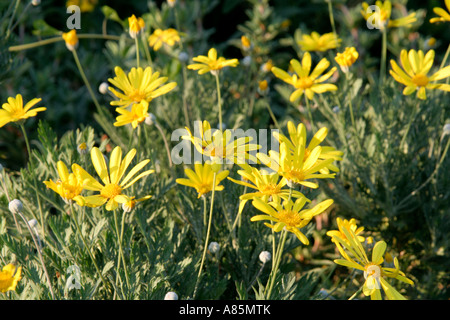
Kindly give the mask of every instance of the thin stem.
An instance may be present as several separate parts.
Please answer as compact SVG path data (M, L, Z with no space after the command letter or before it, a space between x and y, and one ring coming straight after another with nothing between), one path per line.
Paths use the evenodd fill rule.
M9 193L7 189L5 180L4 179L3 174L0 170L0 180L2 187L3 191L6 195L9 204L10 201L11 203L11 200L9 196ZM13 216L16 227L20 234L22 234L22 230L19 224L18 223L15 213L16 212L12 212L13 214Z
M61 36L56 36L58 37L55 37L31 43L9 47L9 51L21 51L26 50L61 41L65 41L64 40ZM93 39L114 40L119 41L121 37L112 35L94 34L77 34L78 39Z
M11 26L10 32L15 29L20 22L20 21L22 17L28 9L32 4L31 0L26 6L17 19L17 20L12 27Z
M122 225L120 233L119 231L119 227L117 217L117 210L113 210L114 219L117 237L118 237L119 250L119 254L117 266L117 274L119 274L120 266L120 261L121 257L122 259L124 270L125 275L128 288L130 288L126 263L125 262L124 254L122 244L123 239L124 223L124 217L122 220ZM122 214L125 215L125 213Z
M450 52L450 43L449 45L446 52L442 62L440 66L440 69L443 69L449 56Z
M73 56L81 76L87 88L96 107L98 112L102 115L103 111L100 106L91 87L89 82L84 72L78 57L77 51L74 49L73 51L72 49Z
M170 149L166 138L162 129L159 124L159 123L156 122L155 125L159 131L163 139L167 154L169 163L169 166L172 168L173 165L171 157Z
M219 76L219 72L215 73L216 82L217 92L218 103L219 115L219 130L223 131L222 122L222 114L221 97L220 85Z
M30 146L27 134L25 128L23 124L20 124L21 129L25 140L28 154L29 158L29 162L31 169L31 173L33 180L34 187L36 192L36 197L40 216L42 232L43 237L45 237L45 222L40 197L38 191L37 185L36 172L33 160Z
M145 38L145 33L142 33L141 36L142 39L141 40L143 44L144 49L146 56L147 62L151 67L153 63L152 60L151 55L149 50L149 46Z
M270 104L267 100L265 104L272 119L272 120L277 128L280 132L281 134L282 132L282 130L279 124L278 123L276 118L273 112L272 111Z
M107 283L100 270L93 255L91 251L91 249L88 245L86 240L83 235L80 228L77 217L75 214L75 210L73 208L73 204L71 200L70 201L71 218L75 223L77 231L83 243L86 248L99 276L100 276L101 279L106 289L107 287Z
M352 300L362 291L364 286L362 286L358 289L359 290L355 292L348 300Z
M18 213L20 217L21 217L28 229L31 235L35 245L41 264L42 265L49 289L53 300L55 300L55 296L51 283L50 278L43 259L41 249L31 228L29 225L27 220L20 211Z
M209 214L209 218L206 236L204 244L204 248L201 262L197 278L197 280L193 295L193 298L195 298L196 293L200 279L205 259L208 246L209 239L211 228L214 203L215 192L216 180L217 173L215 172L214 171L213 182L210 210Z
M387 45L387 31L385 27L382 31L382 48L381 57L380 74L379 78L380 86L383 84L385 75L386 73L386 65Z
M207 200L205 195L202 196L203 200L203 208L204 206L203 215L203 225L205 229L203 230L206 230L207 220ZM205 233L204 236L206 236Z
M335 24L333 12L332 8L332 4L331 0L326 0L328 3L328 9L329 13L330 23L331 24L334 35L337 36L337 34Z
M266 287L267 292L266 297L267 300L271 300L270 299L275 281L277 272L278 272L279 267L287 236L287 231L283 229L282 232L281 241L277 249L274 265L274 268L273 268L269 279L270 283L268 289Z
M15 15L20 3L20 0L17 0L15 5L14 10L10 19L6 32L6 39L8 39L10 35L13 28L12 27L12 23L14 19Z
M311 129L313 129L314 125L311 109L310 105L309 100L305 94L305 99L308 113L310 120L311 125Z
M420 102L419 100L415 108L412 110L411 115L404 134L401 141L399 149L402 150L411 126L414 120L418 113L420 104Z
M188 109L186 97L187 75L185 64L184 61L182 66L183 80L183 92L182 96L183 104L183 108L185 119L186 125L189 129L190 125L190 122Z
M139 45L138 37L136 34L135 40L136 56L137 64L137 68L141 67L140 66L140 62Z

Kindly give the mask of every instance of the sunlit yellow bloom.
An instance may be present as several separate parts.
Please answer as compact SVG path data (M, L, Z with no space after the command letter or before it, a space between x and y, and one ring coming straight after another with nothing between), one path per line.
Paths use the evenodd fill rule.
M181 185L184 185L190 187L195 188L198 194L198 198L212 191L214 184L214 174L213 165L207 161L205 164L197 163L194 165L195 171L188 168L184 170L185 174L188 178L180 178L176 179L176 182ZM217 172L214 190L217 191L221 191L225 188L219 184L228 176L229 172L227 169L223 171Z
M342 40L338 36L333 33L328 33L321 35L316 32L312 32L311 35L302 34L302 39L298 41L298 43L302 51L318 51L323 52L328 50L337 48L340 44Z
M308 200L305 196L299 198L294 202L291 200L281 202L281 200L267 203L259 198L254 198L252 202L253 206L264 213L266 215L257 215L252 217L250 221L257 221L268 220L276 223L275 224L265 223L265 225L271 228L276 232L280 232L284 227L288 231L294 233L303 244L308 245L309 241L305 235L299 230L308 224L314 216L321 214L333 204L333 199L328 199L323 201L311 208L303 209L304 206Z
M405 300L405 297L402 295L393 287L389 283L385 278L394 278L411 285L415 284L410 279L406 278L404 273L399 270L399 264L397 258L393 259L395 268L382 267L381 265L384 261L383 256L385 253L387 245L384 241L380 241L375 244L372 250L372 256L370 261L365 250L355 232L360 229L355 230L351 227L347 227L340 228L340 232L330 234L340 253L344 259L338 259L334 260L335 263L341 265L363 271L365 280L363 287L363 292L365 296L370 296L372 300L381 300L381 288L389 300ZM341 231L344 235L345 239L340 236Z
M2 104L2 109L0 109L0 128L6 124L10 122L18 122L37 115L37 112L44 111L47 109L43 107L32 109L31 108L43 99L39 98L35 98L28 102L24 108L23 103L23 99L21 94L17 94L15 98L11 97L7 98L7 103Z
M120 114L116 119L114 126L123 126L128 124L132 124L133 129L136 129L138 125L145 121L148 115L149 117L148 108L148 102L143 99L140 103L136 103L131 106L131 112L125 108L116 108L116 112Z
M168 79L167 77L161 77L159 72L153 72L151 67L146 67L145 69L133 67L127 76L120 67L116 66L115 71L116 77L108 79L110 83L118 88L122 93L111 87L107 88L120 100L110 102L110 104L114 106L125 107L133 103L138 103L143 100L150 102L155 98L165 94L172 90L176 87L177 83L173 82L163 85Z
M395 80L405 85L403 92L404 95L409 95L417 91L417 97L422 100L426 100L426 89L438 89L444 91L450 91L450 85L442 83L436 83L436 81L450 77L450 66L441 69L430 76L427 76L433 65L435 54L434 50L429 50L426 54L421 50L410 50L408 53L406 50L402 50L400 56L400 62L403 68L403 71L394 60L391 60L392 69L390 73Z
M222 68L227 67L236 67L239 63L238 59L230 59L228 60L223 57L217 57L217 52L215 48L211 48L208 52L208 56L201 55L193 58L193 61L200 63L193 64L187 65L188 69L194 70L198 70L198 74L204 74L210 72L213 74L217 74Z
M434 7L433 10L439 17L435 17L430 19L430 23L443 22L450 22L450 0L445 0L445 3L447 10L446 12L443 8L438 7Z
M189 128L185 128L188 134L187 136L182 136L182 139L191 141L197 151L213 160L217 163L222 163L226 161L230 163L243 164L248 160L255 162L257 161L256 157L248 152L257 151L261 146L249 143L254 139L250 136L238 137L235 136L232 130L227 129L223 131L216 129L212 130L209 122L205 120L202 122L197 120L194 124L195 127L193 135Z
M377 29L384 30L385 28L400 27L409 26L413 23L417 21L416 14L415 12L410 14L407 16L397 19L391 19L392 9L392 5L390 1L384 1L383 3L380 1L376 1L374 10L371 9L367 3L363 2L361 13L366 21L370 24Z
M71 31L62 34L62 37L64 40L67 48L71 51L75 50L79 43L76 31L76 29L72 29Z
M242 37L241 35L241 42L242 48L244 51L248 51L251 47L251 42L249 38L247 36L243 35Z
M76 164L72 165L72 170L83 179L85 189L99 192L99 194L84 197L85 205L91 207L97 207L106 203L106 210L110 211L114 210L118 207L118 203L127 203L131 199L122 192L142 178L154 172L154 170L147 170L135 176L144 166L148 164L150 160L147 159L140 162L130 170L128 174L122 179L128 167L136 154L136 150L132 148L122 160L122 149L118 146L113 149L109 162L109 171L104 157L100 150L96 147L92 148L91 153L91 160L96 172L104 184L102 184L96 180L87 172L83 168Z
M271 59L268 60L268 61L261 65L260 70L263 72L270 72L273 66L273 63Z
M129 26L129 33L131 38L135 39L138 34L145 28L145 24L144 20L140 17L138 18L133 14L132 16L128 18Z
M57 168L59 179L55 182L50 179L49 181L44 181L44 184L49 188L60 195L63 200L67 203L74 201L79 205L82 206L84 205L84 201L82 196L80 195L83 190L83 185L84 181L82 177L78 174L73 173L69 173L69 172L66 166L62 161L57 161ZM75 172L74 168L72 165L72 171Z
M311 150L308 156L306 158L306 149L305 144L299 144L295 146L293 152L285 141L280 144L280 151L278 152L270 150L268 155L261 153L257 153L257 158L264 164L282 176L291 184L299 184L314 189L318 188L318 184L307 180L312 179L334 178L336 173L323 173L319 170L329 167L334 160L332 157L324 160L319 160L322 150L322 146L317 146Z
M267 80L261 80L263 81L259 81L258 86L258 90L257 88L258 93L262 95L266 95L269 91L268 83Z
M352 218L352 219L349 220L345 219L343 220L339 217L336 219L338 227L339 230L331 230L327 232L327 235L331 237L333 242L336 242L335 238L337 237L341 239L342 241L347 242L350 246L350 241L347 239L346 234L343 230L343 229L350 230L354 233L358 241L363 242L365 241L365 237L358 235L361 234L364 229L364 227L358 227L356 223L356 220ZM348 230L347 233L348 235Z
M22 267L18 267L16 270L16 268L13 264L9 264L4 266L0 272L0 292L4 293L10 291L14 291L16 288L17 284L21 279L21 275Z
M72 5L75 5L79 7L81 12L90 12L94 10L98 0L68 0L66 4L66 7L68 7Z
M157 51L163 46L161 45L175 46L173 45L181 40L181 39L179 34L177 30L172 28L171 28L164 30L160 29L156 29L149 37L148 40L149 44L153 49L153 50Z
M295 152L297 146L301 145L305 146L304 157L303 161L306 161L313 149L322 143L328 134L328 129L325 127L320 128L314 135L308 145L306 147L307 139L307 133L305 125L300 122L296 128L292 121L288 121L287 128L288 128L289 138L281 133L274 131L273 135L280 143L284 142L292 152ZM340 162L342 159L343 152L337 150L333 147L329 146L321 146L321 152L318 157L319 160L332 159ZM331 163L319 171L322 173L327 174L331 170L339 173L339 169Z
M358 58L359 54L354 47L347 47L343 53L337 53L335 59L338 64L343 72L346 73L348 72L350 66L353 65Z
M270 201L278 202L280 197L285 200L288 200L290 192L288 188L284 188L287 183L286 179L281 178L278 173L269 173L246 164L240 164L242 170L238 170L237 173L244 179L240 180L236 180L229 177L227 178L237 184L245 186L254 190L254 192L247 193L240 196L241 203L240 201L239 213L241 213L247 201L257 197L265 202ZM304 196L300 191L292 190L291 197L296 198L302 197Z
M313 99L315 93L320 94L329 91L337 91L337 85L326 83L322 83L332 76L332 74L336 71L336 67L331 68L325 75L320 75L329 67L330 63L326 58L321 59L317 65L311 73L311 56L309 52L305 52L301 63L295 59L290 60L290 65L296 73L292 76L287 72L276 67L272 67L272 71L275 76L287 83L291 85L296 89L290 96L290 101L293 102L300 98L305 93L307 98L311 100Z

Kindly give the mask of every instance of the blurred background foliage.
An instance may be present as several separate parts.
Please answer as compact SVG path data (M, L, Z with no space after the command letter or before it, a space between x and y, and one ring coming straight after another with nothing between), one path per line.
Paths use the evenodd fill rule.
M275 297L289 299L331 298L322 292L331 292L333 297L346 300L361 284L361 279L331 261L339 256L325 233L335 227L336 216L357 219L375 239L385 240L392 255L399 257L401 267L415 283L414 287L403 286L401 292L410 299L448 299L450 278L449 234L450 230L449 198L450 192L449 157L442 158L449 136L443 135L442 127L449 121L449 98L447 93L430 94L428 99L421 103L404 145L399 147L412 110L418 106L415 96L402 96L401 89L388 74L383 88L378 87L381 32L367 29L360 12L362 1L332 1L338 36L342 39L341 48L354 45L360 54L349 81L337 75L332 79L340 89L334 94L324 95L314 101L313 113L316 126L326 126L330 130L326 142L345 152L336 179L305 195L317 198L332 197L335 201L335 208L315 219L315 228L308 231L311 246L300 246L296 238L289 238L282 268L285 277L280 280ZM289 88L260 68L269 60L286 71L291 58L300 58L302 53L296 44L296 36L314 31L321 33L331 32L327 1L273 0L223 1L179 0L177 17L164 1L99 1L93 12L82 12L80 33L106 33L121 36L120 40L80 40L78 54L93 89L112 76L116 65L129 69L136 64L134 44L126 32L126 19L133 14L145 18L147 35L156 28L177 28L184 33L183 46L151 52L154 68L179 84L175 91L152 102L151 108L168 140L172 131L185 126L182 110L183 103L187 103L192 120L207 120L216 125L215 84L209 74L201 77L190 71L184 74L186 63L177 59L181 51L188 52L189 60L215 46L226 58L239 58L240 67L226 69L222 74L224 109L224 121L229 128L275 128L265 108L269 102L280 124L284 129L288 120L308 123L304 104L288 102ZM104 116L95 115L95 108L70 53L62 42L18 52L9 52L8 47L37 41L67 31L65 2L49 0L20 14L28 3L22 2L17 9L19 21L13 32L6 37L12 1L0 1L0 102L20 92L26 100L42 97L41 106L46 106L45 121L39 123L38 117L25 122L38 158L40 181L54 176L56 159L77 155L74 148L83 136L106 152L128 141L130 129L113 127L114 109L108 105L112 98L95 90L98 100L112 112ZM168 167L160 132L149 126L141 157L151 155L153 164L159 173L146 182L156 200L142 206L126 219L131 226L125 236L133 266L129 272L135 276L128 298L162 298L169 289L187 297L195 284L190 275L197 270L202 240L202 204L193 192L176 186L174 179L183 175L183 166ZM213 240L225 245L219 255L210 257L199 296L206 299L261 298L260 293L250 289L259 270L258 257L261 250L268 250L270 235L266 227L248 221L254 210L248 205L237 233L230 238L229 231L242 189L226 180L225 188L218 208ZM400 10L416 11L419 21L411 28L390 29L388 36L388 59L397 59L401 49L436 49L435 66L439 66L450 41L448 24L429 24L433 6L443 7L443 1L394 0ZM21 131L9 124L0 130L0 161L10 174L9 188L23 198L29 197L28 206L33 213L33 190L19 183L19 178L31 181L24 168L28 157ZM22 297L46 297L29 291L39 278L37 261L28 261L30 242L17 245L5 197L1 197L1 207L5 217L0 231L5 257L12 250L22 264L30 264L26 274L32 281L22 291ZM65 214L54 205L47 203L48 218L58 232L66 232L67 247L78 256L72 258L81 265L88 257L75 249L82 244L67 235L71 227L64 226ZM91 234L93 243L105 231L97 254L104 259L104 265L115 259L106 227ZM47 247L53 277L58 281L57 273L63 274L70 263L64 256L53 256L60 248ZM72 293L72 298L89 298L95 296L98 283L88 278L82 292ZM239 41L244 33L255 44L249 65L244 62L246 54ZM348 102L352 99L358 129L354 136L349 126ZM269 80L270 92L264 96L258 93L258 80ZM111 217L94 210L91 226ZM82 273L87 277L96 275L91 265ZM334 64L335 50L323 54ZM269 271L267 266L259 281L265 284ZM55 196L52 203L61 204ZM105 10L104 4L116 11ZM109 297L104 291L99 297Z

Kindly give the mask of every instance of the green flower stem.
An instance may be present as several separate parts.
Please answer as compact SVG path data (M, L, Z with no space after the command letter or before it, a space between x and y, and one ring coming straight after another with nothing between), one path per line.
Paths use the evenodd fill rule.
M146 43L145 33L142 33L141 36L141 40L143 44L144 49L146 56L147 62L151 67L153 64L151 56L149 49L149 46L147 42Z
M327 3L328 1L328 9L330 21L334 35L337 36L337 34L335 24L331 0L326 0Z
M8 203L12 201L11 200L9 196L9 193L7 189L5 180L4 179L3 174L0 170L0 181L3 191L7 197ZM22 234L22 230L19 224L18 223L17 218L15 212L12 212L14 220L16 227L19 232L19 234Z
M203 209L204 207L203 214L203 224L205 232L206 232L207 220L207 200L205 195L202 196L203 200ZM206 236L206 234L202 235L205 236Z
M9 51L21 51L30 49L54 43L61 41L65 41L64 40L61 36L56 36L58 37L55 37L31 43L9 47ZM119 41L121 37L112 35L94 34L79 34L76 36L80 39L93 39L114 40Z
M387 31L385 27L382 31L382 46L381 57L380 74L379 78L380 86L383 84L386 73L386 65L387 45Z
M136 56L137 64L137 68L141 67L140 66L140 62L139 45L138 37L136 34L135 40Z
M17 0L15 5L14 10L10 19L6 32L6 37L4 38L8 39L10 35L12 30L13 30L12 25L14 18L20 3L20 0Z
M97 272L101 279L105 287L105 289L108 287L105 279L98 266L89 246L88 246L87 242L82 233L78 221L76 214L75 216L75 211L73 208L73 204L71 200L70 199L70 203L71 217L72 219L75 223L77 231L85 247L88 252L91 259L95 267Z
M272 111L270 104L267 100L265 104L272 119L275 125L280 132L281 134L282 132L282 130L279 124L278 123L276 118L273 112Z
M402 150L411 126L415 118L419 112L420 102L419 100L415 108L412 110L410 118L405 131L402 138L399 149Z
M28 229L28 230L32 237L34 243L41 263L47 282L51 295L53 300L55 300L55 295L53 290L48 272L45 265L44 260L42 256L41 248L38 243L35 236L33 231L28 223L27 219L26 219L20 211L18 211L19 216L21 217Z
M223 131L222 122L222 112L221 97L220 84L218 71L215 75L217 91L218 104L219 114L219 130Z
M443 69L450 54L450 43L449 45L446 52L442 62L440 66L440 69ZM448 78L447 79L448 81Z
M267 300L271 300L270 299L275 281L277 272L278 272L279 267L287 236L287 231L283 229L282 231L281 240L278 245L277 251L275 253L274 258L274 262L271 274L270 275L268 283L269 287L266 287L265 293L265 297Z
M12 32L12 30L14 30L20 22L21 19L26 12L32 4L32 3L30 0L27 5L26 5L24 9L21 13L17 19L17 20L14 24L9 31Z
M364 285L362 286L358 289L359 290L355 292L348 300L353 300L363 289Z
M21 129L23 134L26 145L29 158L29 162L31 169L31 173L33 180L34 187L36 192L36 197L40 216L41 224L41 226L43 237L45 237L45 222L40 197L38 191L37 193L38 188L37 185L36 172L29 142L26 130L23 124L20 124Z
M99 103L96 98L94 93L86 76L84 72L78 57L77 51L74 49L72 52L77 66L81 76L87 88L96 107L99 114L103 114L103 111Z
M207 251L211 228L214 203L215 192L216 178L217 174L218 173L214 172L213 181L213 185L211 199L211 203L210 207L209 218L206 236L204 244L204 248L201 262L197 278L197 280L194 291L193 295L193 299L194 299L198 288L198 286L202 272L203 267Z
M172 168L173 166L170 150L168 143L168 142L162 129L158 122L156 122L155 125L160 133L164 142L165 147L167 154L169 163L169 167Z
M305 94L305 99L308 113L310 120L311 125L311 129L313 129L314 125L314 123L313 119L310 105L309 100L306 96Z
M130 288L130 283L129 283L127 267L123 250L122 241L123 243L124 223L125 213L123 213L122 220L121 230L119 233L119 227L117 217L117 209L115 209L113 214L114 216L114 220L116 229L116 233L118 238L119 249L119 253L117 265L117 276L119 275L120 267L120 260L122 260L124 271L128 288Z
M184 62L183 61L182 66L183 82L183 92L182 96L183 104L183 110L187 127L190 128L190 122L188 109L186 97L187 77L186 66Z

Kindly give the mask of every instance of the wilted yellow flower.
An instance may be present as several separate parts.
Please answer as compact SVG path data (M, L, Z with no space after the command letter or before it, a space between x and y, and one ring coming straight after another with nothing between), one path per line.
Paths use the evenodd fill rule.
M115 89L111 87L107 88L120 100L110 102L110 104L114 106L125 107L133 103L138 103L143 100L150 102L155 98L167 93L176 87L177 83L173 82L163 85L168 79L167 77L159 77L160 73L158 72L153 72L151 67L146 67L145 69L139 68L132 68L127 76L122 69L118 65L115 69L116 77L107 80L123 92L119 92Z
M75 5L79 7L81 12L90 12L94 10L96 5L98 2L98 0L68 0L66 3L66 7L68 7L72 5Z
M131 105L131 112L125 108L116 108L116 112L120 114L116 119L114 126L123 126L128 124L132 124L133 129L136 129L138 125L145 121L148 115L149 117L148 108L148 102L143 99L140 103L136 103Z
M269 59L269 60L261 65L260 70L263 72L270 72L273 66L273 63L271 59Z
M305 125L300 122L296 128L292 121L288 121L287 127L289 135L289 138L281 133L274 131L273 135L280 143L284 142L293 153L295 151L297 146L301 145L305 146L304 157L303 161L306 161L313 149L320 145L324 140L328 133L328 129L325 127L320 128L314 135L306 147L307 139L307 131ZM321 146L321 152L317 158L322 160L331 159L341 161L342 159L343 152L337 150L333 147L329 146ZM339 173L339 169L331 163L319 171L322 173L327 174L331 170Z
M158 51L162 46L163 45L173 46L173 45L181 40L180 36L177 30L172 28L171 28L164 30L160 29L156 29L149 37L148 39L149 45L154 49L152 50Z
M293 102L300 98L305 92L307 99L312 100L315 93L320 94L329 91L337 91L337 85L326 83L322 83L332 76L332 74L336 71L336 67L331 68L325 75L320 75L329 67L330 63L326 58L321 59L312 72L310 74L311 66L311 56L309 52L305 52L301 63L295 59L290 60L290 65L296 73L292 76L287 72L276 67L272 67L272 73L277 77L287 83L292 85L296 89L290 96L290 101Z
M385 278L394 278L411 285L415 284L410 279L406 278L404 273L399 270L399 264L397 258L393 259L395 268L382 267L381 265L384 261L383 256L385 253L387 245L384 241L380 241L375 244L372 250L372 256L370 261L365 250L355 232L354 228L348 226L341 228L339 232L328 234L332 239L340 253L344 259L338 259L334 260L335 263L341 265L363 271L365 280L363 287L363 292L365 296L370 296L372 300L381 300L381 288L389 300L405 300L405 297L402 295L393 287L389 283ZM343 232L345 239L339 235Z
M321 170L330 166L334 159L331 158L324 160L319 159L323 147L317 146L312 150L306 158L306 148L304 144L299 144L295 146L293 152L285 141L280 144L280 151L278 152L270 150L268 155L261 153L257 153L257 158L264 164L285 178L289 184L299 184L314 189L318 188L318 184L306 180L313 179L335 178L335 173L322 173Z
M427 75L433 65L435 54L434 50L429 50L426 54L421 50L417 51L412 49L408 53L406 50L402 50L400 56L400 61L404 70L402 70L394 60L390 60L392 68L389 72L395 80L405 85L403 92L404 95L409 95L416 91L419 99L426 100L426 89L436 89L449 92L450 90L450 85L441 83L434 83L437 81L450 77L450 66L448 66L439 70L429 77Z
M144 20L140 17L138 18L133 14L132 16L128 18L129 26L129 33L131 38L135 39L138 34L145 28L145 24Z
M311 35L307 35L303 34L302 39L298 41L299 47L300 45L301 50L306 51L316 51L323 52L328 50L337 48L342 40L336 35L333 33L328 33L321 35L316 32L312 32Z
M122 149L118 146L113 149L109 162L109 171L104 157L100 150L95 146L91 151L91 160L96 172L104 184L102 184L96 180L87 172L83 168L76 164L72 165L72 170L84 180L84 189L100 192L98 194L84 197L85 205L91 207L97 207L106 203L106 210L110 211L114 210L118 207L118 203L127 203L131 199L122 193L126 189L142 178L154 172L154 170L148 170L136 175L143 167L149 163L149 159L143 160L133 167L126 176L122 179L128 167L136 154L136 149L131 149L122 160Z
M79 43L76 31L76 29L72 29L71 31L62 34L62 38L64 39L67 49L71 51L75 50Z
M443 22L450 22L450 0L445 0L445 3L447 10L446 12L443 8L438 7L434 7L433 10L439 17L435 17L430 19L430 23Z
M84 180L72 166L72 171L77 173L69 173L67 168L63 161L57 161L57 168L59 179L55 182L51 180L42 182L49 188L60 195L64 202L69 203L75 201L78 205L83 206L84 202L83 197L80 195L83 190L83 186Z
M251 42L249 38L247 36L243 35L242 37L241 35L241 42L242 48L244 51L248 51L251 47Z
M23 99L21 94L17 94L16 98L10 97L6 100L9 102L3 104L0 110L0 128L6 124L10 122L18 122L37 115L37 112L44 111L46 110L46 107L41 107L30 110L33 106L42 100L41 98L35 98L28 102L24 108L23 103Z
M188 134L187 136L182 136L182 139L191 141L197 151L215 161L215 162L222 163L225 159L231 163L240 164L246 163L246 160L257 161L256 157L248 153L260 148L259 145L248 143L253 140L252 137L239 137L235 139L233 132L227 129L223 131L217 129L212 130L209 122L205 120L202 122L195 122L196 129L193 133L198 133L198 136L192 134L189 128L185 128Z
M354 47L347 47L344 51L343 53L337 53L335 59L338 64L343 72L346 73L348 72L350 66L353 65L358 58L359 54Z
M18 283L21 279L21 275L22 267L20 267L16 268L13 264L9 264L4 266L0 272L0 292L4 293L6 292L15 290Z
M237 184L245 186L256 191L247 193L240 196L240 200L239 213L241 213L247 201L256 197L259 198L265 202L269 201L273 201L277 202L280 197L285 200L289 200L290 192L288 188L283 188L287 185L287 180L280 177L279 173L269 173L246 164L240 164L242 170L238 170L237 172L244 180L236 180L229 177L227 178ZM300 192L292 189L291 197L298 198L305 196Z
M204 164L198 163L194 164L195 172L189 168L184 170L185 174L189 179L184 178L180 178L176 179L176 182L181 185L184 185L190 187L195 188L198 194L198 198L213 190L213 185L215 191L221 191L225 188L219 184L228 176L229 172L228 170L221 171L216 174L216 182L214 187L214 175L213 165L207 162Z
M380 1L376 1L375 6L373 11L365 1L362 5L361 13L368 24L377 29L384 30L385 28L409 26L413 23L417 21L416 14L415 12L410 14L407 16L397 19L391 19L392 9L392 5L390 1L384 1L383 3Z
M308 245L309 241L305 235L299 230L304 227L311 221L313 217L322 213L332 205L334 201L331 198L323 201L311 208L307 209L302 209L308 200L305 196L299 198L294 202L291 200L281 202L281 200L267 203L259 198L254 198L252 202L253 206L266 214L253 216L250 220L254 222L255 221L269 220L276 223L273 225L265 222L266 227L272 228L276 232L280 232L284 227L288 231L294 233L303 244Z
M187 65L188 69L194 70L198 70L198 74L204 74L210 71L214 75L218 73L222 68L227 67L236 67L239 63L238 59L230 59L228 60L223 57L217 58L217 52L215 48L211 48L208 52L208 56L201 55L193 58L193 61L200 63L193 64Z

